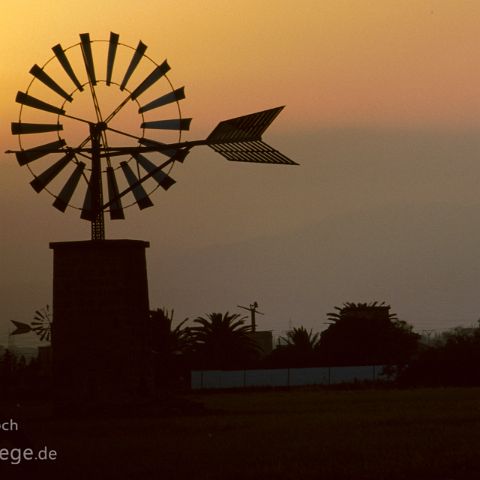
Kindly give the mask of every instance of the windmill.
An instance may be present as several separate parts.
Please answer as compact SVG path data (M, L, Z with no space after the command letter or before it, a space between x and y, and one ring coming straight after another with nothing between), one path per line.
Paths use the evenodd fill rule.
M91 402L111 402L152 390L153 378L151 372L148 287L145 250L150 243L138 240L105 240L105 216L113 221L125 219L127 207L136 207L142 210L153 206L151 195L158 189L169 190L175 183L172 173L175 165L182 164L192 149L198 146L208 146L228 161L291 165L297 164L263 141L262 135L284 107L279 107L221 121L205 139L185 141L182 134L190 128L191 119L183 116L180 103L185 99L185 87L175 88L168 77L170 67L167 60L157 63L147 53L147 47L141 40L135 47L122 43L118 34L112 32L107 40L91 40L88 33L80 34L80 41L66 48L59 43L52 48L53 55L41 66L36 64L29 70L32 77L26 89L17 93L16 101L20 106L18 119L11 124L12 134L17 136L20 149L12 151L20 165L27 168L34 177L30 183L36 193L47 192L53 197L53 206L63 213L69 208L78 209L81 218L91 224L91 241L51 242L54 253L53 278L53 372L58 408L67 409L74 403L78 409Z
M91 222L91 240L105 240L105 213L113 220L125 219L125 208L135 205L141 210L153 206L150 196L158 187L167 190L176 182L170 174L174 165L183 162L191 150L197 146L206 145L230 161L291 165L297 164L264 142L261 136L284 107L279 107L220 122L206 139L187 141L182 140L182 132L189 130L191 118L183 118L180 103L185 97L184 87L174 88L167 75L170 69L167 59L158 64L146 54L147 47L141 40L135 48L121 43L118 34L112 32L108 40L91 40L88 33L80 34L80 42L65 48L58 44L53 47L53 56L41 66L35 64L30 70L32 78L26 90L17 92L16 102L20 104L19 120L11 124L12 134L18 136L19 150L7 152L15 154L19 164L28 168L34 177L30 184L37 193L46 191L54 197L53 206L63 213L69 206L80 210L80 218Z
M36 310L33 320L29 323L27 323L11 320L15 327L14 331L10 333L11 336L24 334L34 332L40 339L42 341L51 342L52 317L49 305L47 305L40 310Z

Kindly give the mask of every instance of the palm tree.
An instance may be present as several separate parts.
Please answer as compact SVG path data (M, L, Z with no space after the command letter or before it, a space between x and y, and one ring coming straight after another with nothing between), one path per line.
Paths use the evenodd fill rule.
M187 352L191 345L191 339L190 328L183 325L190 319L186 318L173 328L173 322L174 310L169 311L164 308L150 311L150 318L152 323L153 335L153 342L152 347L155 353L167 353L173 355L179 355Z
M185 377L187 369L188 355L191 350L192 341L191 340L190 327L183 327L189 318L186 318L173 328L173 310L169 311L164 308L150 311L151 333L151 346L154 362L154 367L156 382L161 385L169 384L181 377Z
M295 327L287 332L285 337L280 337L280 343L267 360L267 365L274 367L307 367L314 366L318 363L317 358L317 349L319 341L319 334L308 330L302 326L300 327Z
M246 317L236 314L231 314L227 311L226 313L211 313L203 317L199 317L194 320L195 326L191 328L192 337L195 344L194 348L197 361L202 368L213 368L220 369L243 368L256 358L258 354L258 347L253 339L250 335L251 330L250 326L244 325Z
M403 364L407 362L416 350L419 336L413 332L413 327L406 322L398 319L396 313L390 313L390 306L383 302L357 303L347 302L341 307L334 307L337 313L328 313L329 327L322 332L319 344L319 351L324 363L336 365Z
M285 346L289 347L296 350L307 353L308 352L313 352L316 348L318 344L319 340L319 333L312 334L312 330L308 331L302 326L300 327L295 327L291 330L287 332L286 337L280 337L280 340L284 342Z
M368 312L374 312L377 317L379 311L384 310L387 314L387 318L392 321L397 320L397 314L389 312L390 306L383 302L372 301L374 302L357 302L359 303L351 302L345 302L341 307L335 306L334 309L338 312L331 312L327 313L327 317L330 322L337 322L351 316L361 317L363 313L368 315Z

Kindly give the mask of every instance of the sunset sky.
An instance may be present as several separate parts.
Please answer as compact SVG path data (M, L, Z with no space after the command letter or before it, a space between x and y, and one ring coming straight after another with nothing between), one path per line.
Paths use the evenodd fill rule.
M263 137L265 141L302 165L297 167L230 163L205 146L193 151L184 163L171 172L177 183L171 190L151 195L155 206L147 210L128 209L126 220L107 224L107 237L149 240L148 265L151 308L174 308L177 321L214 311L237 311L236 307L257 301L265 314L259 326L279 334L291 326L303 325L318 331L325 329L326 313L344 302L386 301L399 316L421 330L474 324L480 316L480 222L479 160L480 146L480 2L463 0L394 0L202 1L9 1L2 3L0 118L1 289L0 344L5 344L9 320L29 321L35 309L51 303L52 255L48 242L89 239L89 225L71 208L64 215L51 207L52 199L47 193L36 194L30 186L31 174L4 150L19 148L9 123L18 119L17 90L25 91L32 77L28 73L33 64L43 65L52 55L51 47L60 42L64 48L78 42L80 33L89 32L92 39L108 39L111 31L119 33L121 42L135 47L140 39L148 46L148 54L158 62L167 59L172 69L168 75L175 87L186 86L181 112L194 120L184 139L205 138L219 121L281 105L287 106Z

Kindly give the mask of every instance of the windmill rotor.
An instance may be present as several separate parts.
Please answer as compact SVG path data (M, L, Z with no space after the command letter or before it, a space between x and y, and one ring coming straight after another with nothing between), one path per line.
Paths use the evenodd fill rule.
M9 335L19 335L34 332L40 339L42 341L51 342L52 322L52 316L49 305L47 305L43 308L35 311L33 320L29 323L27 323L11 320L15 327L15 330Z
M18 120L11 125L12 134L18 136L19 150L13 151L19 164L28 168L34 177L30 184L37 193L45 191L54 197L53 206L62 212L71 207L79 210L81 218L91 223L92 240L105 239L105 212L113 220L125 219L125 208L135 205L141 210L152 206L151 194L158 189L168 190L176 182L171 175L175 163L182 163L194 146L206 145L230 161L293 165L297 164L265 143L261 136L284 107L279 107L220 122L208 137L202 140L184 141L181 134L190 128L191 118L182 117L180 103L185 97L185 87L175 88L167 76L170 66L167 60L158 63L147 55L147 46L140 40L135 48L122 43L118 34L111 32L109 40L91 40L89 33L81 33L79 42L66 48L58 44L52 48L53 56L41 66L35 64L29 72L33 77L25 90L17 92L16 101L20 106Z

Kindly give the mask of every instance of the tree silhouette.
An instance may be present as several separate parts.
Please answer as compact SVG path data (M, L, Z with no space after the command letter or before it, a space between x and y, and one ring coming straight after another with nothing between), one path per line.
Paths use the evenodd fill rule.
M194 343L195 364L201 368L222 369L245 368L258 357L258 348L255 342L249 335L251 327L244 325L246 317L227 312L223 313L211 313L203 317L198 317L193 321L196 325L191 328L191 332Z
M300 327L295 327L287 332L286 337L279 337L284 342L286 346L302 351L309 352L313 352L317 346L319 341L319 333L312 334L312 330L308 331L302 326Z
M480 360L480 325L474 328L457 327L436 337L434 341L420 349L418 353L399 376L399 383L416 386L467 386L480 385L480 371L478 367Z
M189 319L187 318L180 322L177 326L173 327L173 319L174 311L169 312L167 309L163 308L150 311L150 316L153 332L153 348L156 353L166 352L172 355L178 355L184 353L189 349L191 342L190 327L183 327Z
M413 328L404 321L398 320L396 314L389 313L390 307L383 302L359 303L346 302L342 307L335 307L336 312L326 314L331 325L320 335L319 350L323 363L334 365L401 364L406 363L417 349L419 335L413 332Z
M280 337L280 341L284 344L279 344L269 357L267 361L271 366L284 367L304 367L313 366L318 363L317 356L317 351L319 343L319 334L308 330L302 327L295 327L287 332L285 337Z
M192 337L190 333L190 327L183 327L189 318L186 318L173 328L173 309L170 313L167 309L163 308L150 311L151 337L151 347L154 359L154 370L156 383L160 385L170 384L174 381L186 375L188 356L192 346Z

